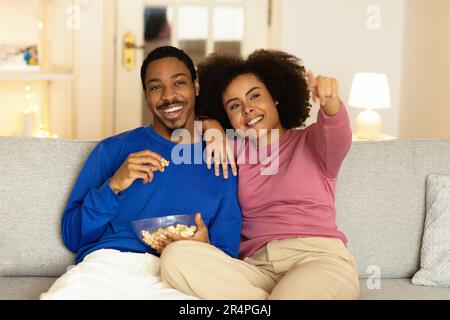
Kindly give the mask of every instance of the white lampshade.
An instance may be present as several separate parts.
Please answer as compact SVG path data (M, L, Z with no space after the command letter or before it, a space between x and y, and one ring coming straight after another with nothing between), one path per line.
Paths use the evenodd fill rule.
M368 109L385 109L391 107L389 86L387 77L385 74L373 73L355 73L353 80L348 105L354 107Z

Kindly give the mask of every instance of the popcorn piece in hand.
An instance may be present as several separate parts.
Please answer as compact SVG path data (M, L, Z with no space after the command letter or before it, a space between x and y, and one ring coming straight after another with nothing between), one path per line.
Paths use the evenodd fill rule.
M165 167L169 166L170 162L167 160L163 158L161 161L161 165L164 167Z

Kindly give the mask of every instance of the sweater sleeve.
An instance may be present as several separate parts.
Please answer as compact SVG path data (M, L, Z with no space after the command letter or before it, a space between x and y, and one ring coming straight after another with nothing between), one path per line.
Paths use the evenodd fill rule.
M239 250L241 228L242 222L242 214L237 195L237 177L231 176L228 180L225 188L222 197L219 209L213 221L211 221L209 228L209 235L211 244L215 246L234 258L237 258Z
M347 111L345 105L341 102L339 111L334 116L328 116L321 108L319 111L316 124L315 122L308 131L307 142L310 146L313 153L314 153L325 176L329 178L336 178L338 174L341 165L352 144L352 132L350 127L350 123Z
M99 239L105 231L107 223L112 220L123 197L115 195L109 185L109 179L113 173L112 166L112 161L107 155L102 141L94 149L89 156L81 171L70 196L65 209L62 220L62 234L63 240L68 249L75 253L82 247Z

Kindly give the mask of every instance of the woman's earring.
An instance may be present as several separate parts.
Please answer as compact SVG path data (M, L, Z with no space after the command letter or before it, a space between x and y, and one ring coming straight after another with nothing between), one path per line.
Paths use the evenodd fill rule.
M275 105L278 106L279 104L279 102L277 101L275 101Z

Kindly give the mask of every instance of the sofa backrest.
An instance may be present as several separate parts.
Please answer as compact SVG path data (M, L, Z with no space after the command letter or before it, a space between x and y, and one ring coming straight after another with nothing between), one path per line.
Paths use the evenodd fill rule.
M423 139L419 140L395 140L376 142L354 142L343 164L338 178L336 194L337 225L349 238L349 248L356 258L358 265L360 277L376 277L380 272L381 278L410 278L419 268L420 254L425 217L426 177L430 174L450 175L450 139Z
M61 233L61 218L67 201L74 183L85 160L96 143L91 142L69 141L50 139L1 137L0 142L0 276L58 276L65 272L68 265L73 264L75 256L63 245Z
M336 194L337 220L338 228L345 233L349 241L349 249L355 255L361 277L366 277L379 270L383 278L410 277L419 267L419 257L425 214L425 181L428 174L450 174L450 140L397 140L377 142L354 142L343 164L338 178ZM61 236L61 217L72 188L84 162L96 143L66 140L2 137L0 141L0 276L58 276L65 272L67 266L73 263L74 255L65 248Z

